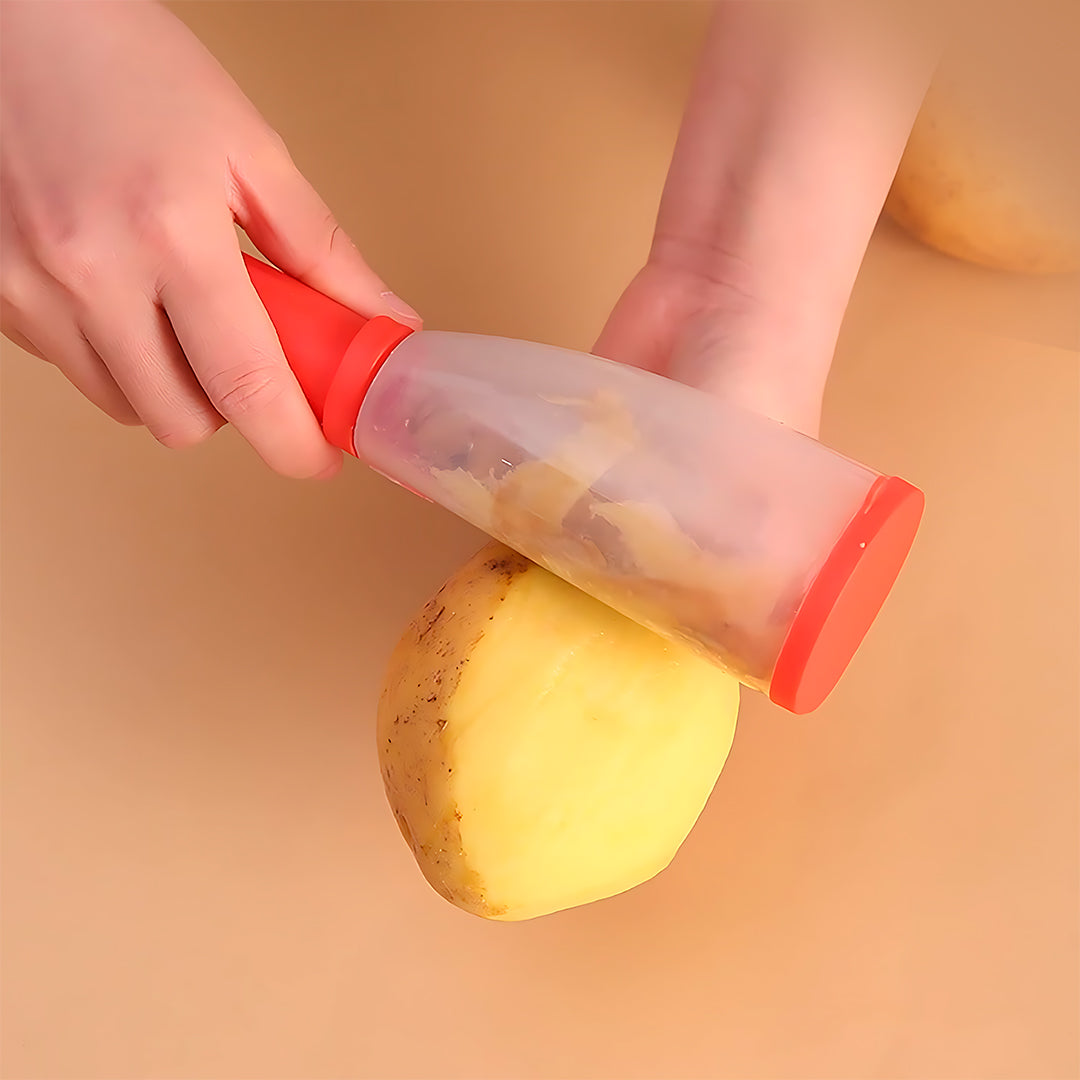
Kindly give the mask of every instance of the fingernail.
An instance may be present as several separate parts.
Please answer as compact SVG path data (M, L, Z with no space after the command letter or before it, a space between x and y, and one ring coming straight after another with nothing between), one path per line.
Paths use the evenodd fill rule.
M422 322L420 315L391 290L387 290L379 294L390 315L400 321Z

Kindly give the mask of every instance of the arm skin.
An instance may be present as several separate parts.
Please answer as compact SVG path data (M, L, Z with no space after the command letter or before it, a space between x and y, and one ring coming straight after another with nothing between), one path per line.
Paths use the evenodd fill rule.
M597 353L660 372L727 397L817 435L824 389L843 315L857 274L936 62L939 32L909 5L763 2L759 0L725 0L716 5L671 162L648 259L617 304L596 345Z

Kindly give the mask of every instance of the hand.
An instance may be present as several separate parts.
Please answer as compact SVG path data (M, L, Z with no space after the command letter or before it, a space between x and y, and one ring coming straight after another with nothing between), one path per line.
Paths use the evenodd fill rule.
M805 0L794 3L717 2L672 160L648 260L619 301L593 350L602 355L653 370L733 400L817 437L826 380L849 295L930 77L939 47L937 27L907 0L868 5L861 0Z
M216 61L179 20L155 2L3 0L0 63L0 112L4 133L0 162L0 327L11 340L56 365L85 396L121 423L144 424L163 445L176 448L197 444L230 421L273 469L291 477L329 476L340 467L341 454L327 443L286 362L274 330L245 272L234 223L280 268L365 315L384 313L418 326L417 314L390 293L334 221L332 214L296 169L281 141Z
M593 351L597 354L655 372L715 394L753 412L767 415L816 439L819 431L824 390L833 353L828 330L812 336L792 328L783 311L770 310L763 298L741 291L734 274L728 282L704 277L690 267L651 260L633 280L616 305Z

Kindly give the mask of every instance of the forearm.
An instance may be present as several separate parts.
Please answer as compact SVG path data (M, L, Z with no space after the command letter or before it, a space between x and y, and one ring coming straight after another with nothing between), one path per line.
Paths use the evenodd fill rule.
M912 5L762 2L727 0L717 5L688 103L662 200L650 262L688 276L715 306L760 309L752 322L775 340L760 343L774 363L827 368L852 286L933 69L937 34L926 22L912 19ZM784 356L784 342L791 342L792 354Z

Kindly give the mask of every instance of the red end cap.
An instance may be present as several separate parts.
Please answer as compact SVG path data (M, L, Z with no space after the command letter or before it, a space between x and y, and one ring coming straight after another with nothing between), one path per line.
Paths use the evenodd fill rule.
M843 674L884 603L911 549L923 514L925 498L921 491L897 477L881 477L874 483L860 511L838 541L808 591L782 646L770 685L770 700L793 713L802 714L815 710L825 701Z
M363 399L382 363L402 340L413 330L383 315L368 319L275 268L244 253L244 259L250 278L275 327L283 352L329 442L354 456L353 430Z

